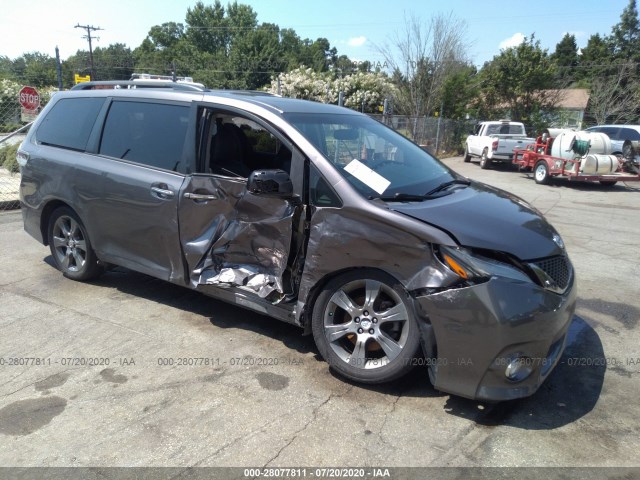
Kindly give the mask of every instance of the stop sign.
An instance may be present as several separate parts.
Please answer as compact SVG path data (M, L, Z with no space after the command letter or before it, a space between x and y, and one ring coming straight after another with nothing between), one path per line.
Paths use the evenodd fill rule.
M35 88L29 86L25 86L20 90L19 95L19 102L22 107L27 110L36 110L40 105L40 98L39 94Z

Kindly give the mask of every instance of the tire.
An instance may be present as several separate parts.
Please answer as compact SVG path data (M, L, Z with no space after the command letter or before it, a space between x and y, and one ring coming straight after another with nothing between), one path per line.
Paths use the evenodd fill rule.
M464 157L463 159L464 163L469 163L471 160L471 156L468 150L468 147L465 147L465 152Z
M315 301L312 314L312 328L314 340L320 353L334 371L353 381L370 384L384 383L403 376L413 368L413 361L420 349L419 330L408 295L402 286L391 276L375 270L355 270L339 276L328 282Z
M600 180L599 183L604 186L608 187L612 187L617 184L617 181L613 180Z
M491 165L491 161L488 157L488 149L484 147L480 160L480 167L483 169L488 169Z
M624 142L621 155L626 159L628 160L632 160L636 157L636 153L630 141L629 142L628 140Z
M103 268L99 263L90 241L85 227L75 212L67 207L60 207L53 212L49 220L48 233L48 242L55 265L62 272L65 277L78 281L87 281L95 278L103 273Z
M538 161L533 170L534 173L535 183L545 185L549 184L550 178L548 167L547 163L544 160Z

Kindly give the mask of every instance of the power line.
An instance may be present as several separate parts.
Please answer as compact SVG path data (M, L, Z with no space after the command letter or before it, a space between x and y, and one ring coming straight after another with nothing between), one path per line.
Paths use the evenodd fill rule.
M91 25L80 25L79 23L73 28L81 28L86 30L87 34L82 37L88 39L90 59L91 69L91 79L96 81L96 73L94 65L93 53L92 46L92 39L95 38L99 39L99 37L92 37L91 32L94 31L104 30L99 27L95 27Z

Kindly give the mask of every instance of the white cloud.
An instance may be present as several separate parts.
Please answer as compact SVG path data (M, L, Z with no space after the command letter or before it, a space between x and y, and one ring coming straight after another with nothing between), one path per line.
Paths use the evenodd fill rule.
M577 39L585 38L588 36L586 31L570 31L568 32L564 32L563 34L563 38L566 33L567 33L574 36Z
M502 41L499 45L499 49L506 49L520 45L525 39L525 35L519 32L508 38Z
M363 45L367 40L368 39L364 36L358 36L360 37L356 37L350 38L347 42L349 46L355 47L359 47Z

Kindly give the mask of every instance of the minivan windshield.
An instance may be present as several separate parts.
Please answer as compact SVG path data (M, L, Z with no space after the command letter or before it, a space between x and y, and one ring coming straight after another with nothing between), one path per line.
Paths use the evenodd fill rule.
M420 200L446 184L450 184L460 178L448 168L418 146L379 122L363 115L335 114L289 113L284 117L306 137L360 193L369 198L381 198L385 200Z

